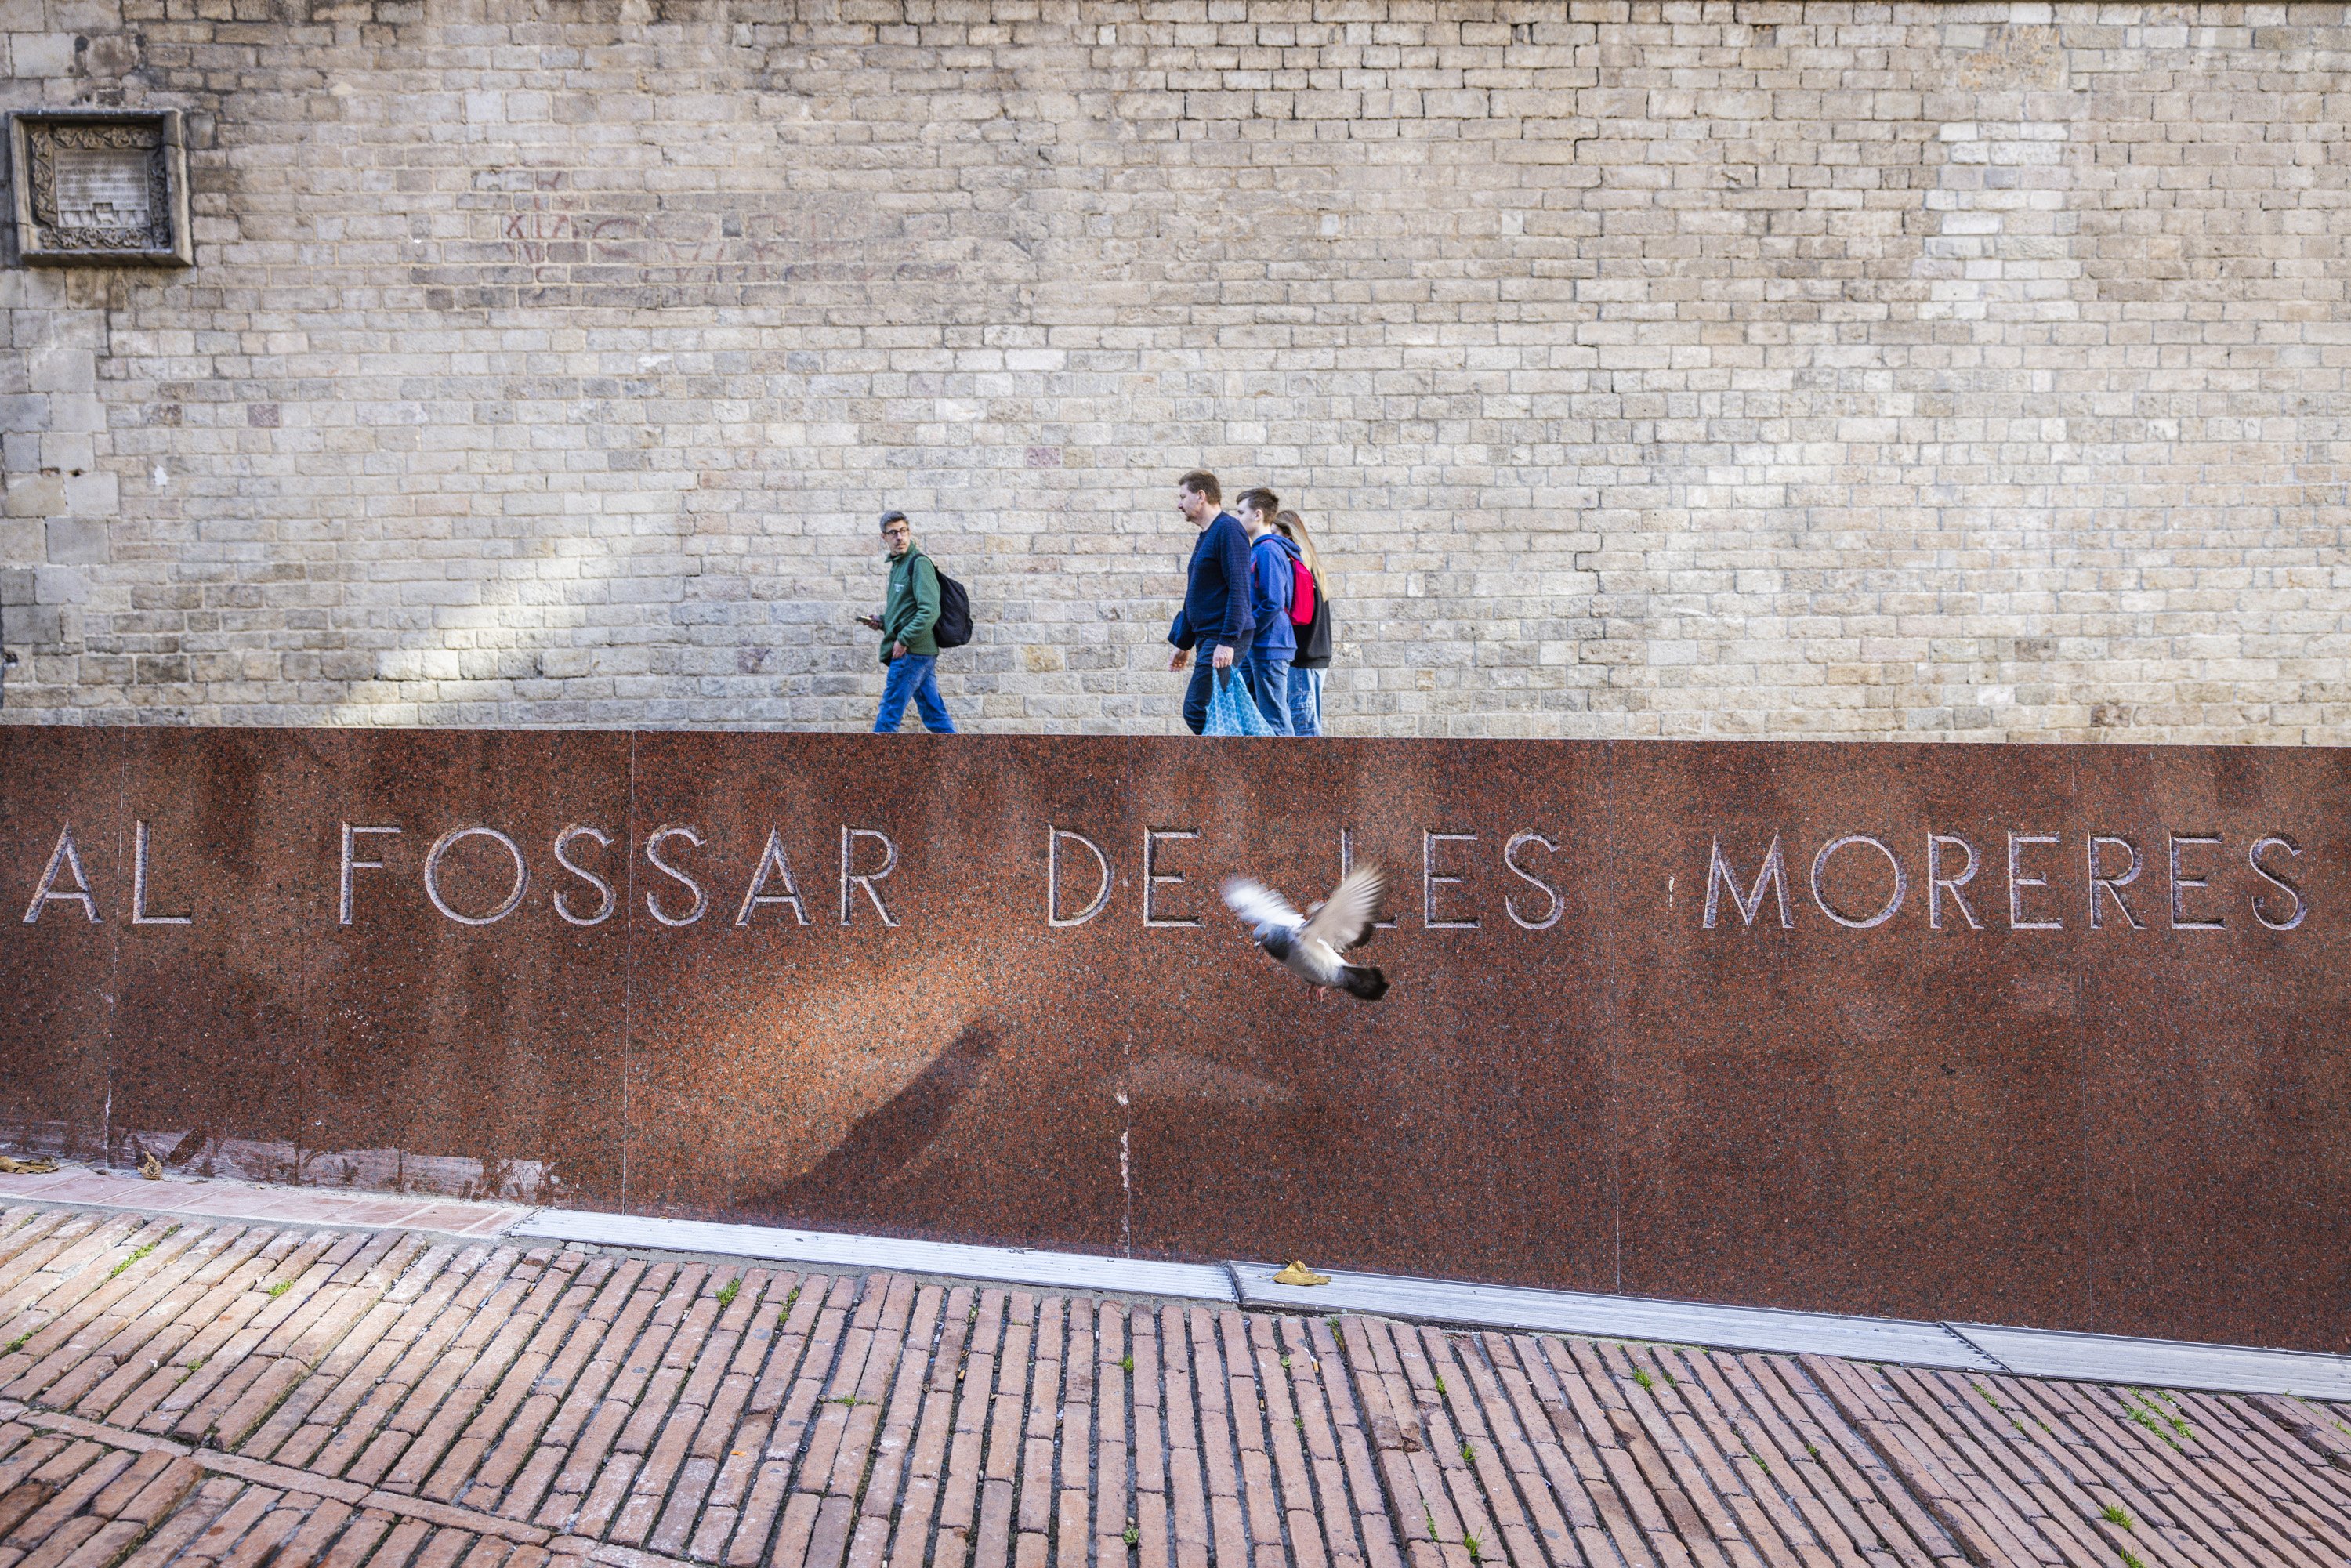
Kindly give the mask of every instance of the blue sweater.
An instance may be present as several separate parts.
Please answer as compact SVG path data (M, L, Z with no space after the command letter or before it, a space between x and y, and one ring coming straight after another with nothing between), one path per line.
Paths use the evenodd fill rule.
M1261 658L1289 660L1296 653L1295 630L1289 615L1294 591L1293 562L1302 559L1293 543L1277 532L1270 532L1253 542L1250 552L1250 608L1257 630L1251 653Z
M1238 653L1249 650L1254 627L1249 601L1249 551L1247 532L1232 516L1221 512L1202 530L1189 561L1185 599L1170 627L1168 641L1181 650L1197 647L1206 654L1219 644L1233 646Z

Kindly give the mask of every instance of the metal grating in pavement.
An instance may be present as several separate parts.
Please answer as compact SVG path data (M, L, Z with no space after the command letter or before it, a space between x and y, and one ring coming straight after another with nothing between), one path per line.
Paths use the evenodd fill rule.
M1952 1330L2017 1374L2106 1383L2192 1388L2222 1393L2306 1395L2331 1400L2351 1400L2351 1358L2320 1354L1954 1322Z
M1272 1281L1280 1265L1237 1262L1228 1265L1244 1304L1254 1307L1352 1312L1426 1322L1510 1329L1733 1349L1823 1354L1912 1365L1995 1372L2002 1364L1938 1323L1500 1287L1460 1281L1332 1271L1329 1286L1292 1287Z
M962 1279L1037 1285L1072 1291L1233 1301L1234 1285L1223 1268L1078 1253L543 1208L509 1230L517 1239L735 1257L861 1270L880 1270Z
M152 1181L102 1167L68 1165L52 1173L0 1175L0 1202L25 1200L134 1211L287 1223L429 1231L470 1238L496 1236L532 1211L521 1206L366 1190L340 1190L311 1186L272 1185L229 1179L191 1179L174 1175Z

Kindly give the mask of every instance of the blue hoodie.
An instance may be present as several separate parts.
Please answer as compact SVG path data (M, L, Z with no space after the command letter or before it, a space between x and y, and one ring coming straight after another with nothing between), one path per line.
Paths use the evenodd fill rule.
M1289 615L1294 591L1294 563L1303 559L1293 543L1277 531L1270 531L1252 543L1250 550L1250 609L1258 632L1250 652L1257 656L1287 661L1295 658L1296 632Z

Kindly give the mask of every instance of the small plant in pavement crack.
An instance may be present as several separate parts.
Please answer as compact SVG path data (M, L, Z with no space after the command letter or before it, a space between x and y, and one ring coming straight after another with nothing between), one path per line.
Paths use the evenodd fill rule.
M1646 1369L1635 1368L1633 1375L1635 1383L1646 1390L1654 1390L1655 1384Z
M2105 1521L2125 1530L2135 1529L2133 1519L2127 1511L2117 1505L2110 1503L2101 1509L2101 1516Z
M731 1306L739 1292L741 1282L739 1279L729 1279L716 1293L716 1300L722 1308Z

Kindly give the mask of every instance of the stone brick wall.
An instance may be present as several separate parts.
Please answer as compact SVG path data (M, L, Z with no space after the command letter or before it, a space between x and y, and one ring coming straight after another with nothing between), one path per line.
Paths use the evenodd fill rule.
M856 613L879 596L873 516L899 505L977 601L979 641L945 662L949 701L986 729L1165 729L1176 721L1162 636L1188 541L1170 486L1197 463L1300 505L1334 566L1345 631L1328 704L1339 733L2350 740L2350 32L2343 5L1774 5L1343 0L0 0L10 106L126 102L189 110L199 265L184 274L0 269L8 719L860 726L881 681Z

